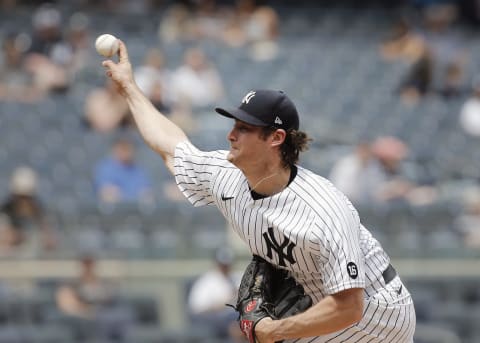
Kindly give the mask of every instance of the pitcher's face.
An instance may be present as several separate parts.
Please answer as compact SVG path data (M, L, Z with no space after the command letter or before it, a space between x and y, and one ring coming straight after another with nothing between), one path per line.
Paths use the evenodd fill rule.
M269 150L269 145L268 140L265 140L262 136L262 127L254 126L238 120L235 120L234 126L227 136L227 138L230 143L230 151L227 157L229 161L240 169L244 169L248 166L258 164L264 160Z

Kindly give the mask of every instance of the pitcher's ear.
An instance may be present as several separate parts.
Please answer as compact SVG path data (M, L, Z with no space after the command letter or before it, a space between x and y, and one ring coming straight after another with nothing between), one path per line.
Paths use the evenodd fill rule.
M272 133L271 137L271 141L273 146L279 146L285 141L287 133L286 132L284 129L277 129Z

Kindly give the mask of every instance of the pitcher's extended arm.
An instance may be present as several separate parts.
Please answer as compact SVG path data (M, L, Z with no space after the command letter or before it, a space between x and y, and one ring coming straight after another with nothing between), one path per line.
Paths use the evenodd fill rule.
M173 174L173 162L174 150L177 144L182 141L187 140L187 136L182 129L172 122L156 109L150 101L142 92L137 85L134 79L131 64L129 60L127 48L123 42L119 40L119 49L118 53L119 59L118 64L111 60L104 61L102 64L106 70L106 75L114 81L120 94L125 97L138 128L143 138L150 147L162 157L169 171Z

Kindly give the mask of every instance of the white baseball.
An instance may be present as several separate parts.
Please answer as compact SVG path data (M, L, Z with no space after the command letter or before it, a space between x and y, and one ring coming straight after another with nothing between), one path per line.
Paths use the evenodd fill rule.
M117 53L119 47L118 40L116 37L110 34L103 34L99 36L98 37L95 42L95 47L98 53L103 56L106 57L110 57Z

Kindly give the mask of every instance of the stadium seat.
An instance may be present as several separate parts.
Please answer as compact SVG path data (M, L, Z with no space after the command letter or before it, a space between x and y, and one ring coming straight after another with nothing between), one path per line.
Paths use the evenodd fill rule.
M415 342L420 343L461 343L462 341L458 335L453 331L445 328L440 325L430 324L421 324L417 324L414 338Z
M121 298L121 303L127 306L132 309L133 316L133 320L136 325L145 326L153 326L162 327L162 319L160 315L161 311L159 303L157 299L151 296L140 294L124 294Z

